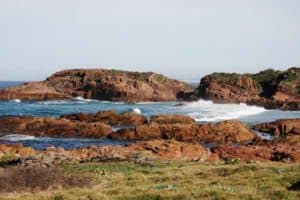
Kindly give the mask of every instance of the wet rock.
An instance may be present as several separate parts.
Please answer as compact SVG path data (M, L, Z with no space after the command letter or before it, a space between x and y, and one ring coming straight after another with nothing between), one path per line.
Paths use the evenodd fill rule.
M116 113L117 112L110 110L106 110L108 111L101 111L95 114L80 113L76 113L64 115L61 116L61 118L65 118L65 119L81 121L88 122L99 122L111 125L128 126L132 126L139 125L147 123L147 119L143 116L133 112L128 112L120 114Z
M17 134L22 134L38 136L45 136L68 137L105 137L111 133L112 129L108 125L98 122L94 122L90 123L71 120L59 118L43 117L0 117L0 132L12 133Z

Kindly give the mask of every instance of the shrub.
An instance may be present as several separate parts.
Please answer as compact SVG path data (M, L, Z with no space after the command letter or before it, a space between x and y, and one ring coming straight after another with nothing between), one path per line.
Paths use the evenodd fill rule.
M52 189L56 189L62 187L87 186L91 184L91 178L77 175L73 175L65 176L61 171L56 168L45 168L37 167L23 168L15 167L13 168L5 168L0 174L0 193L14 192L27 191L34 191Z

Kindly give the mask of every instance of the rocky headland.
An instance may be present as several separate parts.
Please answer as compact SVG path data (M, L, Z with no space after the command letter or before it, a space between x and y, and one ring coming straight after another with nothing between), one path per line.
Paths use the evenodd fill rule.
M5 100L17 99L26 100L43 100L64 99L68 99L76 97L82 97L88 99L135 102L138 101L173 101L177 99L177 94L180 92L187 91L191 89L189 85L183 82L171 79L159 74L151 72L143 73L115 70L97 69L77 69L73 70L66 70L58 72L50 76L44 81L26 83L20 86L0 90L0 99Z
M26 83L20 86L0 90L0 100L9 100L13 99L30 100L43 100L68 99L78 97L101 100L134 102L145 101L169 101L184 100L191 101L201 99L211 100L218 103L244 103L262 106L268 109L300 110L300 68L293 67L285 71L278 71L270 69L255 74L213 73L202 78L198 87L194 90L186 83L165 77L165 76L151 72L144 73L114 70L98 69L84 69L66 70L58 72L50 76L44 81Z
M270 69L254 74L221 73L215 73L208 75L201 79L200 85L192 92L186 93L182 93L178 96L186 100L196 100L201 98L204 99L211 100L218 103L245 103L263 106L268 109L296 110L300 110L300 68L291 68L285 71L277 71Z

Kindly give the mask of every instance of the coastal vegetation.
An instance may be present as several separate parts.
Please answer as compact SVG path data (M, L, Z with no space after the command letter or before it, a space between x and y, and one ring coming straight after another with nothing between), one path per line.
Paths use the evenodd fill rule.
M144 163L116 162L74 164L59 165L57 169L38 169L25 171L21 169L14 169L19 170L9 178L5 180L1 179L2 184L12 181L12 176L14 181L20 181L24 184L21 186L14 184L10 184L11 189L19 190L19 192L7 193L0 195L0 200L35 200L40 199L63 200L80 199L84 200L101 199L137 199L146 200L169 199L250 199L256 200L261 199L271 199L275 200L288 199L292 200L300 198L299 186L300 172L300 164L276 162L242 162L238 160L225 162L202 163L178 162L162 162ZM32 180L27 183L26 180Z

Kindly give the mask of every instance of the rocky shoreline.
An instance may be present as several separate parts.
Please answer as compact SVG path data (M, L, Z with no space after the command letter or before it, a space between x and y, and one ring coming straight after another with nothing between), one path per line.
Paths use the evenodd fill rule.
M149 121L141 115L134 113L128 113L118 114L112 111L102 111L95 114L75 113L56 118L42 117L0 117L0 132L5 132L38 136L73 137L92 137L109 138L125 140L134 140L134 143L123 146L92 146L70 150L66 150L57 147L53 147L40 151L18 145L0 144L0 158L8 155L12 155L14 159L1 165L17 164L20 165L40 165L47 166L65 163L98 162L113 160L121 160L138 162L140 160L177 160L193 162L199 161L204 162L220 160L224 161L233 159L248 160L260 160L298 162L300 161L300 128L299 130L300 119L291 119L279 120L268 123L258 124L253 127L256 130L270 134L275 136L274 141L266 141L257 136L253 130L245 124L234 120L230 120L206 124L197 124L193 119L186 116L176 115L166 115L152 116ZM113 131L111 125L131 124L131 127ZM215 144L209 148L205 144Z
M151 72L144 73L114 70L98 69L84 69L66 70L55 73L43 81L26 83L16 87L0 90L0 100L10 100L14 99L39 101L46 100L69 99L76 97L80 97L88 99L134 102L147 101L194 101L200 99L212 100L217 103L244 103L262 106L268 109L295 110L300 110L300 68L293 67L285 71L277 71L270 69L254 74L218 73L213 73L202 78L198 87L194 89L186 83L169 78L162 75Z
M300 119L281 119L273 122L258 124L251 128L245 123L235 120L229 120L213 123L199 124L192 118L181 115L160 115L152 116L148 119L144 116L133 112L117 113L111 110L98 112L94 114L86 113L73 113L55 117L19 116L0 116L0 133L20 134L43 137L104 138L133 141L133 143L122 146L93 146L67 150L57 147L51 147L44 150L38 150L20 145L6 144L0 144L0 166L18 165L23 166L39 165L45 167L67 163L100 162L114 160L140 162L145 162L153 160L164 160L196 162L239 160L248 160L300 162ZM285 71L268 70L255 74L236 74L214 73L203 78L197 88L193 90L186 83L171 79L155 73L142 73L100 69L84 70L69 70L58 72L41 82L26 83L17 87L0 90L0 100L6 100L12 99L35 100L69 99L79 97L102 100L135 102L140 101L172 101L206 99L221 103L245 103L259 105L269 108L276 108L284 110L299 110L300 100L299 90L300 80L300 68L291 68ZM272 141L264 140L257 135L255 131L264 132L275 137ZM114 129L115 126L122 126L122 129Z

